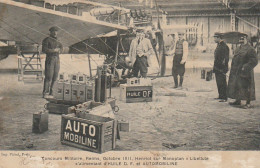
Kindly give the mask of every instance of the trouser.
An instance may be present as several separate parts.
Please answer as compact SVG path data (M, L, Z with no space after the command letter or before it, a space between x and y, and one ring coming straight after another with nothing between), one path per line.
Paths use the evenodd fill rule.
M225 99L226 101L227 97L227 88L226 75L222 73L218 72L215 72L216 81L219 95L220 100L221 99Z
M52 92L52 89L55 82L57 80L60 67L60 61L58 56L46 56L45 67L45 76L44 83L43 94L49 93L51 96Z
M251 96L251 77L239 77L240 79L238 83L239 89L239 95L244 98L247 102L250 102L247 104L250 104Z
M133 66L133 73L134 77L138 77L138 76L139 70L141 75L141 76L145 78L146 78L148 70L148 63L147 58L146 56L138 57L137 55L136 60Z
M180 78L179 86L182 86L184 76L185 70L185 63L183 64L181 64L177 62L173 62L172 73L174 80L175 86L178 86L178 76L179 74Z

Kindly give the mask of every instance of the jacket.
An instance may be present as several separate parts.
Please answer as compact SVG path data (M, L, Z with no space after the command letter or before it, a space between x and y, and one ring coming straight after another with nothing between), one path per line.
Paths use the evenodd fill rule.
M154 53L153 48L149 39L145 38L144 38L141 40L139 45L142 45L143 49L144 56L148 57L147 58L148 63L150 66L151 62L150 60L151 58L151 57ZM137 51L138 39L136 38L132 40L129 51L129 57L132 63L132 65L133 65L136 59L137 55Z
M228 71L229 54L229 48L224 41L220 41L217 46L214 53L214 61L213 72L227 73Z
M233 99L246 100L255 100L255 90L254 73L253 69L258 63L258 59L255 51L253 47L248 44L244 44L246 45L242 45L236 49L234 56L232 60L231 68L229 77L228 86L228 97Z

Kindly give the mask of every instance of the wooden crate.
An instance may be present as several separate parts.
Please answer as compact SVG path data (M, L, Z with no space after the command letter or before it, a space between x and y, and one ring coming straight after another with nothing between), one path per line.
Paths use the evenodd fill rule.
M113 110L113 111L118 110L120 109L115 109L119 107L117 106L116 105L116 99L114 98L108 98L105 103L110 104L110 105Z
M68 110L68 114L72 113L76 113L78 111L87 111L92 109L98 106L103 105L105 104L103 103L99 102L96 102L92 100L90 101L88 101L81 104L76 105L76 107L74 106L69 107ZM104 103L106 104L109 104L113 111L118 110L119 110L118 106L116 106L116 99L112 98L108 98L106 102Z
M77 83L72 83L71 86L72 90L71 88L72 97L71 100L73 101L84 102L85 100L85 86L83 85L81 85ZM80 91L84 93L83 94L81 97L80 95L79 91L80 93ZM82 88L83 86L83 90Z
M121 84L120 87L120 100L126 102L126 103L143 102L152 102L153 87L151 86L133 86L125 84Z
M70 105L63 104L51 103L47 103L46 105L46 109L50 112L48 113L61 114L66 114L68 113L68 109L72 106Z
M123 120L118 120L118 123L119 131L126 132L130 132L130 126L129 121Z
M64 100L64 82L60 82L59 81L55 82L55 83L53 87L53 97L58 100Z
M93 84L89 85L91 84L87 85L86 84L85 93L85 101L89 101L94 100L95 90L95 85Z
M64 82L64 100L67 101L71 101L72 99L72 95L71 90L72 92L71 87L71 83L70 82L66 82L65 84Z
M67 115L62 115L61 126L61 144L67 145L86 150L98 153L103 153L107 151L115 149L116 143L117 125L117 121L113 119L94 115L90 114L86 114L83 118L79 118L74 115L76 114L69 114Z

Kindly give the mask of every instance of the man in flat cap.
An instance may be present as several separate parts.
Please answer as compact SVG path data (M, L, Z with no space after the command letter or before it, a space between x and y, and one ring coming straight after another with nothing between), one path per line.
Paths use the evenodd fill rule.
M228 71L229 53L229 48L225 42L223 40L223 35L220 33L215 33L214 36L214 40L217 44L217 46L214 53L214 60L213 73L215 73L216 80L218 91L219 96L215 99L220 99L220 102L226 102L227 100L227 87L226 74Z
M254 73L253 69L258 63L258 59L255 51L253 47L249 44L247 35L240 33L242 34L239 40L240 46L235 50L234 55L232 61L229 79L228 86L228 97L234 99L235 99L235 101L230 103L230 105L241 105L241 100L246 100L246 104L240 107L245 108L247 108L246 109L251 107L250 101L255 100L255 90Z
M140 29L137 29L136 32L136 38L132 40L129 51L129 58L130 58L133 69L133 75L138 78L138 74L140 70L141 77L145 78L147 77L148 67L149 66L148 63L149 58L153 53L153 48L149 39L145 38L145 35L144 30Z
M58 41L57 37L58 29L59 31L58 27L54 26L49 29L50 33L50 36L45 38L42 43L42 50L45 54L46 52L45 71L45 75L43 93L43 97L46 98L51 98L52 96L52 89L54 84L57 79L60 67L60 65L59 54L62 52L63 48L62 44Z
M188 56L188 43L184 38L184 32L178 32L178 38L179 38L177 42L176 41L175 52L173 59L172 73L174 80L175 85L174 88L181 87L182 87L184 76L185 70L185 66L186 60ZM180 79L178 83L178 75Z

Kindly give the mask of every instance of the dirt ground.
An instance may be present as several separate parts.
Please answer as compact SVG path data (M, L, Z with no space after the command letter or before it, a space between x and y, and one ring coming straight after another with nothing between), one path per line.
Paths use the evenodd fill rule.
M252 102L253 108L249 109L243 109L229 106L228 102L221 103L213 99L217 96L217 92L215 79L208 81L200 79L200 69L187 69L187 73L185 74L184 85L183 89L173 89L173 82L172 77L167 77L157 78L152 80L154 92L153 97L153 102L143 103L126 103L119 101L119 88L113 88L111 97L115 97L120 110L116 118L130 121L130 132L120 132L121 139L116 142L116 151L158 150L162 151L173 150L244 150L260 150L260 71L256 71L255 75L256 91L257 100ZM0 150L80 150L78 149L60 144L60 135L61 115L53 114L49 114L49 130L42 134L36 134L32 133L32 125L33 113L42 111L47 101L41 97L42 87L42 83L26 84L17 81L17 74L3 71L1 71L0 76L1 85L0 90ZM174 96L163 96L167 93L173 93Z

